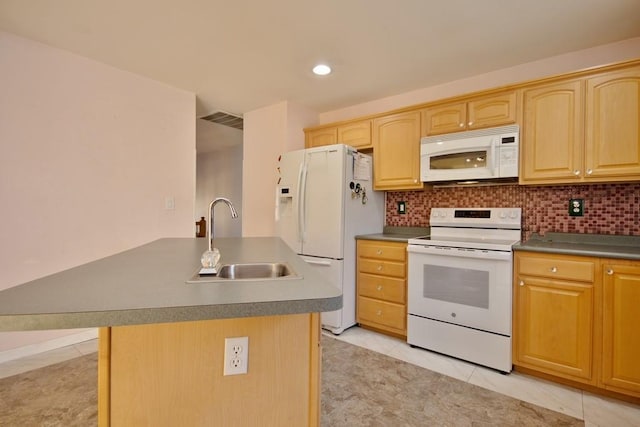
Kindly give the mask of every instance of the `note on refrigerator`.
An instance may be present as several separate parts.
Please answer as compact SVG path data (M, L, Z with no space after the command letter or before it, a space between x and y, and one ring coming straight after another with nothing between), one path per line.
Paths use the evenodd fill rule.
M360 153L354 153L354 180L370 181L371 177L372 166L371 163L371 157L364 155Z

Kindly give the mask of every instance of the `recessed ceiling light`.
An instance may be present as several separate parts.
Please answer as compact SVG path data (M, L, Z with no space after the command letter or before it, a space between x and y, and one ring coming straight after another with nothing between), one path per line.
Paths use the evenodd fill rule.
M320 64L315 66L312 70L314 74L319 75L327 75L331 73L331 69L328 65L322 64Z

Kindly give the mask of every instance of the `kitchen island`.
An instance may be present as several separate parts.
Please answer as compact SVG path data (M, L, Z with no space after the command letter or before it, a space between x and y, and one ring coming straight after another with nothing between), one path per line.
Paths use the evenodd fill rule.
M215 246L221 250L221 263L286 262L297 273L295 278L186 283L198 269L200 256L208 243L203 239L161 239L134 249L20 285L0 292L0 331L100 327L99 374L99 426L119 426L302 425L317 425L319 421L320 335L320 312L338 309L343 304L340 292L311 269L279 238L256 238L216 239ZM248 337L248 374L223 376L225 337Z

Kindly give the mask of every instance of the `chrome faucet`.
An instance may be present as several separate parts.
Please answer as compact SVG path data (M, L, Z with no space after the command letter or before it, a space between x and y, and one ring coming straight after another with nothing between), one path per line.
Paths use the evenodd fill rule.
M211 251L213 250L214 228L214 208L216 204L220 202L224 202L230 208L232 218L237 218L238 216L237 212L232 203L228 198L220 197L215 199L210 203L209 208L209 218L208 216L209 223L208 250Z
M201 258L201 262L203 269L201 270L201 274L217 274L217 267L220 257L219 250L213 247L214 233L214 208L217 203L221 202L226 203L230 210L232 218L237 218L238 214L231 201L226 198L221 197L215 199L210 203L208 215L209 225L207 236L208 240L208 250L203 253Z

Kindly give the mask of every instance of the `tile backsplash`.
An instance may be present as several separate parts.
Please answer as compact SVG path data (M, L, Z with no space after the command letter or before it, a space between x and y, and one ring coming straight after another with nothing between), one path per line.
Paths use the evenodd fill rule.
M386 226L428 226L431 207L521 207L523 215L523 239L527 240L532 233L561 232L631 235L640 236L640 183L571 185L561 186L527 186L511 185L457 188L429 188L417 191L387 192L386 205ZM569 199L584 199L584 217L569 217ZM400 201L406 201L406 214L398 214L396 204Z

